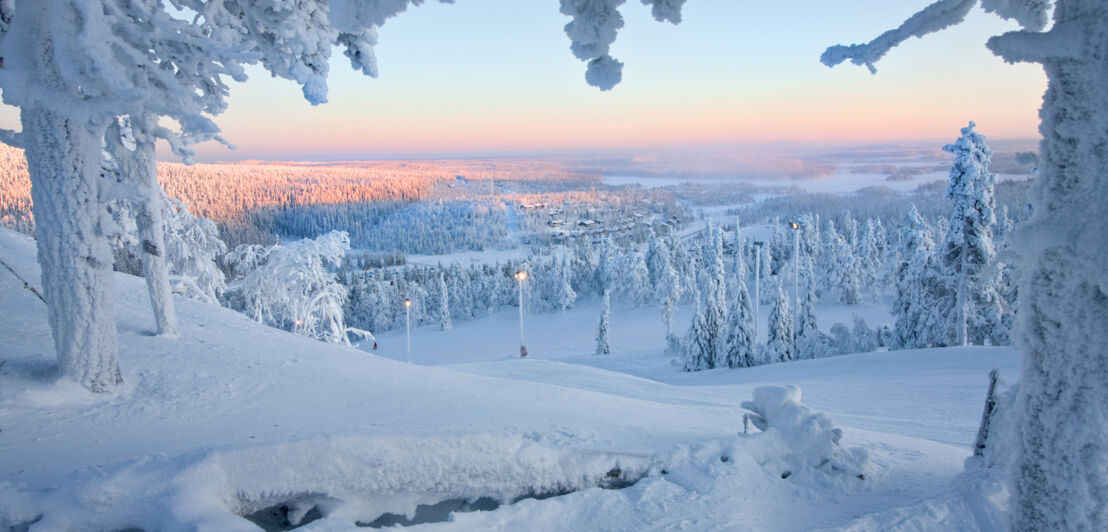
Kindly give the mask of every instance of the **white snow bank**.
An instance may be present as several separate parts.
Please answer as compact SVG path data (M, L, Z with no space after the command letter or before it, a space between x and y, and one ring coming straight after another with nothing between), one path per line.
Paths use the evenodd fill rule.
M777 468L783 478L814 469L830 472L844 472L864 479L863 469L867 461L867 455L863 449L846 449L841 446L842 430L835 427L829 417L810 408L801 402L801 389L796 385L783 386L767 386L754 388L752 401L744 401L742 406L754 413L744 415L744 425L747 420L764 432L757 436L772 443L755 449L763 466Z
M290 520L297 521L315 506L325 518L346 523L371 522L384 513L414 515L417 505L437 503L446 500L488 497L504 503L520 497L580 490L610 482L636 480L646 474L651 462L647 457L549 447L520 438L481 435L445 438L411 438L337 437L212 453L195 460L154 456L111 469L95 468L75 472L57 489L33 492L21 491L8 482L1 483L0 526L16 526L41 517L35 526L44 530L95 530L137 528L148 530L256 530L256 525L241 517L271 506L284 504L294 508Z

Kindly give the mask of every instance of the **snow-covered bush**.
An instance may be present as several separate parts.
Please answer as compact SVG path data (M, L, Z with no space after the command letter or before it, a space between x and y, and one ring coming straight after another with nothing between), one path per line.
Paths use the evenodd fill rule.
M853 352L853 339L851 331L844 323L835 323L830 329L830 352L837 355L846 354Z
M347 290L330 270L339 264L350 246L346 233L335 231L311 240L305 240L262 248L258 246L239 246L227 259L232 270L242 275L230 285L231 305L259 322L329 342L348 343L343 311Z
M225 289L225 277L215 261L227 251L214 222L206 218L194 216L180 200L170 197L158 186L157 195L164 240L164 253L159 252L166 265L173 293L211 304L219 304L219 297ZM138 275L145 275L141 259L153 245L140 237L138 219L142 219L144 206L135 201L121 198L108 202L101 218L101 224L115 253L117 270Z
M806 471L816 470L826 472L844 473L862 478L868 457L864 450L857 448L846 448L841 445L842 430L835 427L829 417L801 403L801 389L795 385L781 386L767 386L755 388L752 401L743 401L742 407L753 412L744 416L744 424L748 422L762 431L758 437L771 439L771 443L759 449L758 461L765 467L773 467L784 478Z
M193 299L218 305L218 298L226 288L225 276L216 263L217 259L225 254L227 249L214 222L206 218L194 216L180 200L166 196L162 191L163 202L162 217L165 227L166 260L174 293Z
M851 334L853 347L852 352L862 353L876 350L878 343L877 333L868 327L864 319L859 316L855 315L853 320L854 324Z

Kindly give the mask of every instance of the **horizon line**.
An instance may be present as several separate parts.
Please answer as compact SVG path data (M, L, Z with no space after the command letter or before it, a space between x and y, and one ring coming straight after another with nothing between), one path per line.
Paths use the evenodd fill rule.
M289 157L245 156L239 159L232 158L218 159L197 155L197 164L304 163L335 163L381 161L430 161L496 159L540 159L631 155L654 151L663 152L718 152L756 148L793 149L857 149L891 147L918 148L932 147L938 150L955 139L897 139L864 141L856 140L834 141L830 140L812 141L748 141L724 143L664 144L622 147L617 148L591 147L493 150L484 149L472 150L439 150L417 151L306 153ZM1040 142L1041 137L997 137L988 139L990 143ZM158 162L182 163L180 158L159 149ZM235 152L227 149L229 156Z

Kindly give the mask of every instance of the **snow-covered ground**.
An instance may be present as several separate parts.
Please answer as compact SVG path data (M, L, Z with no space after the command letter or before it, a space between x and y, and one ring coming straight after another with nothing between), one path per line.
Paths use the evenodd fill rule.
M181 338L156 338L142 280L116 275L119 342L125 385L116 393L95 396L57 376L44 305L7 271L0 271L0 530L34 523L31 530L258 530L257 524L240 516L284 506L291 521L315 518L301 530L348 530L388 512L415 515L417 506L462 499L493 510L455 513L446 521L415 525L418 529L501 530L796 530L845 527L852 530L989 528L989 506L1004 503L965 496L959 478L979 421L989 369L999 368L1006 382L1016 381L1020 359L1011 349L977 347L859 354L744 369L683 373L663 355L660 318L656 309L613 309L610 356L592 356L598 305L587 300L565 315L525 315L525 336L532 356L518 360L518 315L509 310L447 330L413 330L413 365L405 361L403 330L380 335L378 354L326 344L259 325L229 310L178 299ZM743 407L760 385L798 384L805 404L829 416L842 431L840 467L798 468L797 441L773 430L743 435ZM38 280L33 241L0 229L0 256L35 285ZM819 309L824 329L852 310L829 306ZM862 307L870 326L880 324L881 307Z

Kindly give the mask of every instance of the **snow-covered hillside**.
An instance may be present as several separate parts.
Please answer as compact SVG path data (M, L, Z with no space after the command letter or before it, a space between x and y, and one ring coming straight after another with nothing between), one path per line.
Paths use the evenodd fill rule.
M383 513L430 517L434 503L443 515L454 505L490 510L452 514L449 521L417 525L427 529L558 530L741 529L762 530L932 528L989 528L992 514L1005 500L966 499L953 479L962 471L980 416L989 370L996 367L1009 383L1018 377L1019 355L1007 348L959 348L870 353L740 369L683 373L663 355L662 338L634 333L658 327L657 311L613 313L613 356L591 356L593 345L570 343L554 357L537 350L526 360L448 352L452 349L493 351L491 338L514 338L510 311L470 322L451 331L417 331L417 339L436 338L434 363L465 362L436 367L408 364L264 327L230 310L178 298L181 338L156 337L143 280L116 274L118 334L125 385L113 394L92 394L58 376L44 305L5 269L0 278L0 530L34 523L31 530L251 530L311 519L301 530L344 530L375 522ZM799 384L805 404L828 415L842 431L842 451L861 458L857 470L795 469L796 442L774 432L743 434L743 407L757 386ZM39 281L32 240L0 229L0 256L33 285ZM562 316L529 316L527 326L537 338L550 338L576 321L595 325L596 306L585 305ZM641 338L633 348L619 349L621 338Z

